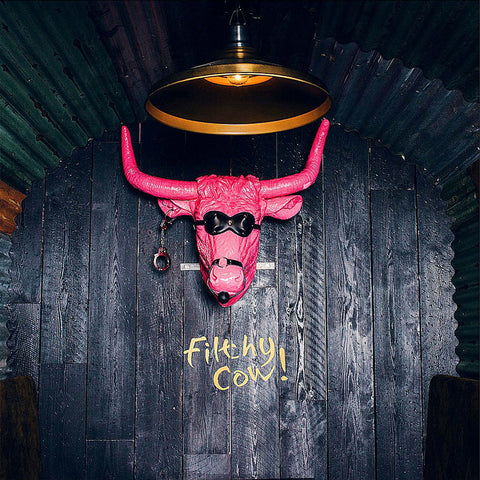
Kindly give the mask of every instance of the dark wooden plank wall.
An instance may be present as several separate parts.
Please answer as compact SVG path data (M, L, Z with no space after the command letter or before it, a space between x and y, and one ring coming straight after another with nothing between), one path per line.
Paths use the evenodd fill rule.
M122 176L118 135L109 135L78 151L32 190L25 203L12 246L11 362L17 374L31 374L39 387L40 427L45 478L173 479L224 478L421 479L428 385L434 373L455 373L453 306L450 296L450 238L445 210L433 185L410 165L353 134L333 126L327 140L322 171L315 185L303 194L304 205L300 214L288 221L264 220L258 261L276 261L275 271L259 271L250 291L230 309L222 308L213 300L197 272L180 272L180 263L198 261L191 219L178 219L167 232L167 244L173 268L163 275L154 270L151 260L160 243L160 212L155 200L131 188ZM139 162L151 174L190 180L209 173L241 175L251 173L263 178L294 173L303 167L317 126L309 126L284 133L253 137L222 137L188 134L152 123L131 130ZM192 355L192 366L184 352L196 337L199 350ZM213 354L215 342L229 353Z

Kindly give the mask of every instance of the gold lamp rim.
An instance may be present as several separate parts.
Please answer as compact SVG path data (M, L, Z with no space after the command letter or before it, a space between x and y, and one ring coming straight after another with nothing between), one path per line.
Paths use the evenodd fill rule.
M229 58L194 67L172 75L156 83L152 88L145 106L147 112L155 119L174 128L201 133L232 135L259 134L278 132L306 125L318 119L327 113L331 106L330 97L326 89L317 78L309 74L271 63L257 61L253 59L233 61ZM239 123L232 122L226 123L207 121L201 121L180 116L165 111L155 103L155 95L169 88L212 77L224 77L237 74L252 76L266 76L292 82L299 87L303 85L315 90L322 100L319 105L297 115L279 119L259 122ZM255 87L242 85L222 88L234 88L249 89Z

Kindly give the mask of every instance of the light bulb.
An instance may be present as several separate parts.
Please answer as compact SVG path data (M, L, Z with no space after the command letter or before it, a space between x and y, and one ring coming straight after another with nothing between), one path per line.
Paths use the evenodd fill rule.
M243 85L249 81L250 76L248 75L234 74L236 75L228 76L226 77L229 82L230 83L235 86L239 86Z
M218 85L229 86L233 86L237 87L255 85L266 82L272 78L271 76L261 75L251 75L236 73L237 74L222 76L206 77L205 80Z

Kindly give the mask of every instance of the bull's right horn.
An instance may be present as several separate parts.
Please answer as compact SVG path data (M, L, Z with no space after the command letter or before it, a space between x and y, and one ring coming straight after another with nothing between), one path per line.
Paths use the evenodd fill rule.
M144 173L139 170L136 162L131 142L130 133L127 127L122 126L122 156L124 172L129 183L136 188L144 192L160 198L175 200L184 200L195 199L197 196L197 183L192 181L182 181L166 179L149 175Z
M309 187L315 182L319 172L325 142L329 127L329 121L326 119L321 123L311 149L305 168L299 173L284 177L261 181L261 190L263 198L272 198L280 196L289 195L296 193Z

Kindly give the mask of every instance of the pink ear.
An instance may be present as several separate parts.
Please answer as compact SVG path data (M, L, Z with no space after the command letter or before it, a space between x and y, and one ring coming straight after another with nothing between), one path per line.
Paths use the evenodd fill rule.
M270 199L266 199L267 206L266 207L265 216L270 216L278 219L285 220L290 218L297 214L301 208L303 200L301 196L297 195L288 196L278 197Z
M178 200L158 199L158 203L161 209L168 217L173 218L184 215L193 215L194 201L182 200Z

